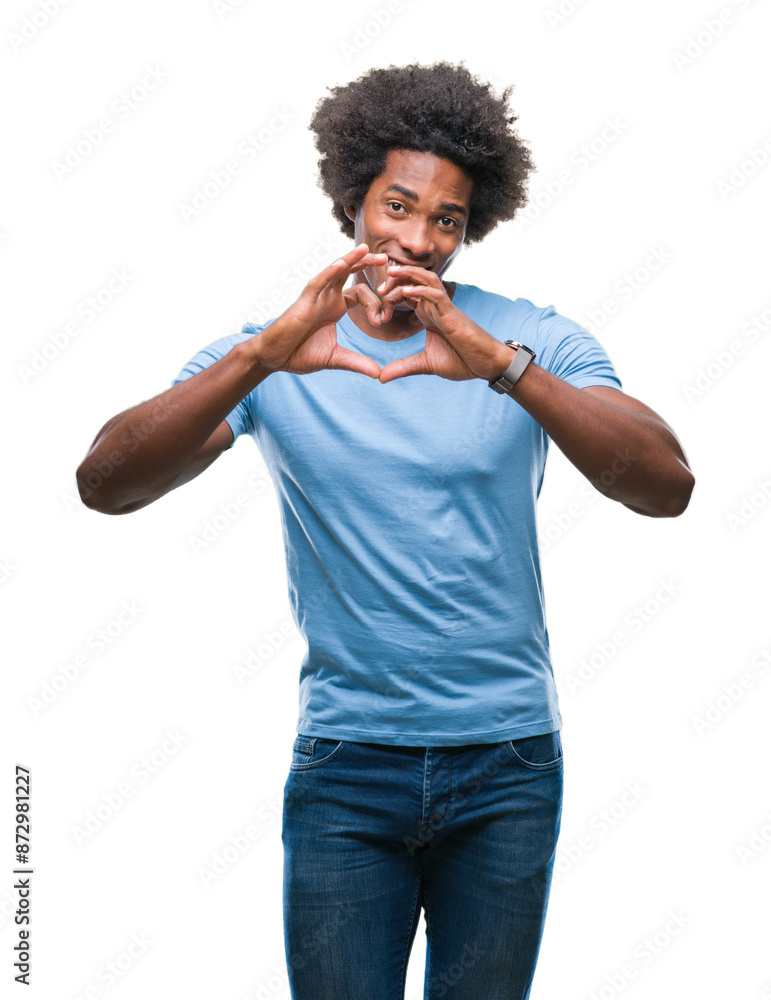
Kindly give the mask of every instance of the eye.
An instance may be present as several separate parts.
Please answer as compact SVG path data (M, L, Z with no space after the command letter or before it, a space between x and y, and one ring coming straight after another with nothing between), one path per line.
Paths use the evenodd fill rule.
M443 225L442 228L454 228L458 226L458 221L452 217L445 217L439 221L443 223L447 222L451 224L449 226Z
M388 207L392 208L394 210L400 209L404 207L400 202L392 201L387 203Z

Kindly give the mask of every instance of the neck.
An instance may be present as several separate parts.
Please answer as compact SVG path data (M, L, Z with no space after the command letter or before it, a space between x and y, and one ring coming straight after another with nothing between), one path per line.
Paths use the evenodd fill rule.
M413 309L405 310L394 310L391 319L387 322L377 326L370 323L365 308L360 304L356 304L347 311L348 315L357 327L371 337L387 341L398 341L414 335L425 328L423 324ZM441 282L452 301L455 289L455 282Z

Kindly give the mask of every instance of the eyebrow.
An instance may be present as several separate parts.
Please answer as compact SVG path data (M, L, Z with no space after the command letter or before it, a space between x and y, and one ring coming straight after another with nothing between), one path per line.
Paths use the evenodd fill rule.
M415 201L419 200L418 194L397 184L393 184L384 190L389 191L395 191L400 193L406 197ZM441 211L455 212L465 216L467 215L466 209L462 206L454 203L447 202L443 202L438 206Z

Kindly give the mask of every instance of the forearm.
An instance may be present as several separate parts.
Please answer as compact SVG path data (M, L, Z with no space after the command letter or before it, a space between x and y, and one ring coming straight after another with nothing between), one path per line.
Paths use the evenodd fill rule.
M222 358L204 370L154 397L111 418L100 431L75 475L81 497L88 506L106 512L118 512L121 508L154 498L168 491L215 430L242 399L271 372L256 361L246 342L235 347Z
M695 481L685 455L673 431L660 419L610 403L570 384L531 362L508 394L538 422L566 456L603 495L622 503L638 513L656 517L678 516L687 505Z

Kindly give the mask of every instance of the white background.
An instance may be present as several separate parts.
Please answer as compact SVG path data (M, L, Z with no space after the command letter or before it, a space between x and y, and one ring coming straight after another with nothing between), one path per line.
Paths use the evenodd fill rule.
M535 160L528 213L461 254L448 277L554 308L590 328L609 352L627 392L656 409L677 432L698 481L688 510L679 519L648 519L598 495L553 444L539 508L548 623L564 725L565 795L559 857L532 998L771 998L768 950L771 798L767 733L771 678L757 655L771 647L767 574L771 489L767 401L771 337L768 236L771 129L767 43L771 13L763 3L570 2L499 4L399 0L382 27L372 16L387 4L233 4L73 0L62 6L13 1L3 5L0 251L5 461L0 609L3 619L0 923L2 989L13 982L13 769L20 762L32 773L32 997L288 998L281 914L281 798L295 733L299 666L305 647L291 623L276 496L254 442L246 437L196 481L129 516L108 518L78 501L73 472L110 416L162 391L199 347L294 299L287 269L317 270L348 247L315 180L316 157L307 123L324 90L376 66L450 58L501 88L514 83L511 102ZM242 169L195 216L182 217L195 192L235 158ZM239 144L279 112L288 119L250 163L238 155ZM56 164L107 116L114 126L75 166L57 175ZM422 917L408 971L407 1000L421 998L426 936ZM131 277L89 323L83 303L108 286L114 268ZM94 635L115 621L125 601L135 614L100 653ZM234 502L239 514L202 547L191 542ZM115 109L132 87L143 97L124 118ZM205 886L200 872L226 853L221 874ZM255 837L236 861L230 845L251 827ZM250 656L260 666L241 684L233 671ZM80 654L89 664L67 681L62 670Z

